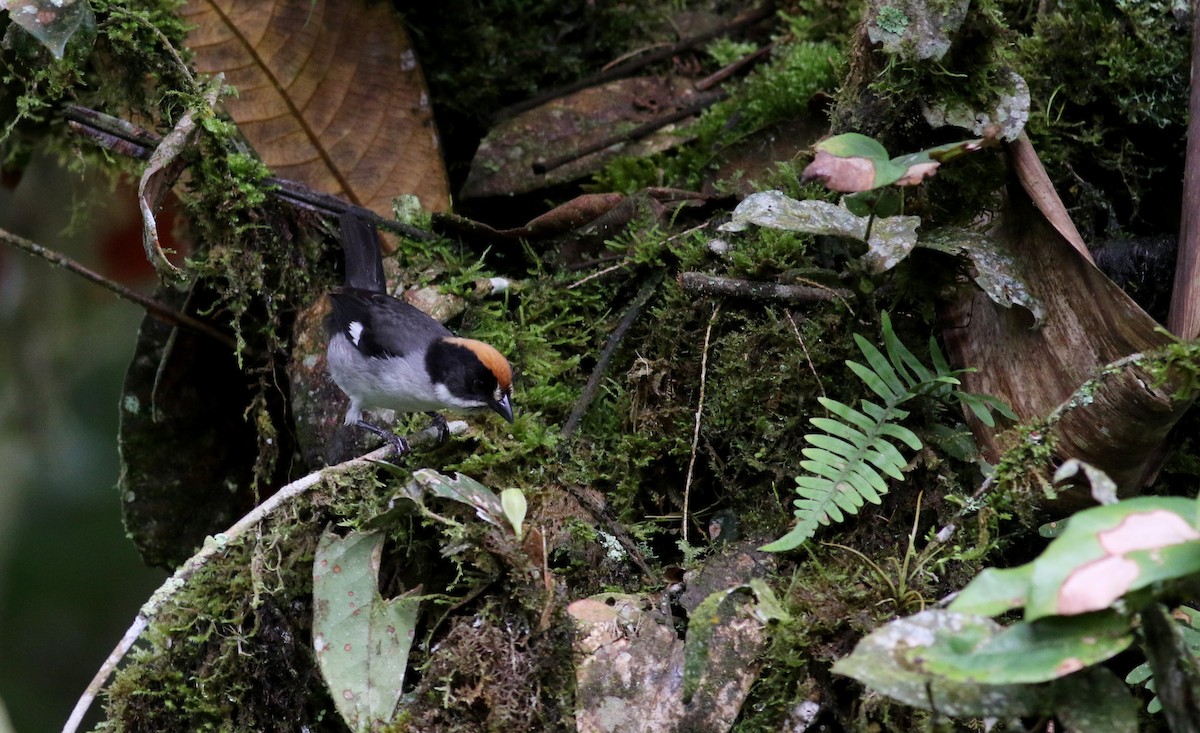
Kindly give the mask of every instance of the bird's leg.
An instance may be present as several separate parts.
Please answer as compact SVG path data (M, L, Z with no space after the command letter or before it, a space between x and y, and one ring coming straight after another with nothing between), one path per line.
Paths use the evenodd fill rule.
M354 424L360 428L369 431L382 438L393 446L398 456L403 456L411 452L411 448L405 438L396 434L392 431L377 426L360 419Z
M449 438L450 432L446 418L442 414L434 412L425 413L433 419L432 426L437 429L438 437L438 445L444 444Z

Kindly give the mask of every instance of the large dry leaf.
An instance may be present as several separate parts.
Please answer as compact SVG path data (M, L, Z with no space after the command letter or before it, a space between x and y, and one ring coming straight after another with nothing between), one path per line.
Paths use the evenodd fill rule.
M197 71L209 74L223 73L239 94L225 100L226 108L267 165L280 177L292 179L367 207L384 216L391 216L391 198L403 194L416 194L426 209L440 211L449 208L448 185L424 81L402 24L388 3L359 0L276 0L272 2L237 0L189 0L182 14L194 27L188 39Z
M688 80L675 77L632 77L594 86L554 100L502 122L492 129L480 144L461 194L464 199L520 194L574 180L597 170L617 155L645 156L662 151L686 141L686 137L673 127L665 126L638 138L633 132L671 115L693 109L699 111L701 96L696 94ZM607 148L573 157L596 146L611 143ZM711 94L706 97L710 102L716 98Z
M959 364L978 368L962 378L964 390L993 395L1007 401L1022 421L1047 416L1108 363L1167 344L1169 337L1156 330L1157 324L1117 286L1078 253L1033 204L1022 188L1010 185L1009 202L989 238L996 249L1021 264L1029 294L1044 307L1044 322L1039 328L1025 309L1001 307L979 289L964 289L946 313L951 326L944 332L947 346ZM1114 373L1065 413L1055 428L1059 458L1078 458L1106 471L1124 491L1132 490L1155 459L1156 451L1188 405L1170 398L1175 385L1152 386L1152 379L1134 365ZM987 456L994 461L1001 449L994 432L981 425L972 426Z

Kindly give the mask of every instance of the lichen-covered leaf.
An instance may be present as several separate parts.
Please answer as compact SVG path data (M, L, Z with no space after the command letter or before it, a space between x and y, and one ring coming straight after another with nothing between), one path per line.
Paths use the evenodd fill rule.
M921 247L968 258L975 269L974 281L992 302L1005 308L1020 305L1031 313L1034 319L1033 328L1040 328L1046 317L1044 305L1030 292L1024 268L1006 250L996 246L992 238L967 230L940 230L920 240Z
M923 105L922 112L927 122L933 127L952 126L967 130L977 135L991 134L1007 141L1013 141L1022 133L1029 118L1031 100L1028 85L1020 75L1010 69L999 73L1000 80L990 85L996 97L990 106L980 109L973 109L960 102L941 101L930 105Z
M1102 667L1091 667L1042 684L991 684L991 678L953 679L930 670L924 659L930 654L962 652L987 643L1006 631L989 618L943 610L929 610L888 623L861 640L851 655L835 662L833 672L854 678L876 691L908 705L937 711L941 715L1005 717L1031 715L1057 715L1077 721L1078 729L1098 733L1132 733L1137 730L1136 705L1112 673Z
M1118 499L1116 483L1103 471L1089 463L1073 458L1067 460L1056 470L1053 478L1055 483L1060 483L1074 476L1082 469L1086 476L1091 487L1093 497L1098 503L1103 505L1116 503Z
M921 663L927 671L954 681L965 682L986 680L990 684L1036 683L1056 679L1109 659L1129 647L1133 641L1132 627L1128 618L1115 612L1108 611L1073 617L1052 617L1030 622L1017 623L968 645L961 637L950 643L932 645L921 652Z
M207 74L223 73L239 94L224 101L229 113L266 164L276 174L364 206L387 218L391 216L391 199L402 194L415 194L427 210L440 211L449 208L449 189L424 80L400 18L388 3L359 0L272 0L266 3L237 0L189 0L181 14L193 27L188 41L197 71Z
M343 538L327 530L321 538L316 551L313 574L314 615L313 622L313 641L319 667L335 705L348 726L354 731L368 731L392 721L401 694L419 608L419 598L409 596L387 599L381 597L377 583L384 536L376 532L353 532Z
M508 523L501 500L492 490L464 474L456 473L450 476L430 469L421 469L413 473L412 478L420 488L436 497L452 500L473 507L481 520L502 528Z
M932 707L944 715L957 716L975 715L1000 716L1028 714L1044 706L1043 695L1038 689L1020 685L994 685L954 681L930 674L917 660L932 646L990 638L1002 630L1000 625L988 618L939 610L930 610L893 621L875 630L861 640L850 655L837 661L831 670L837 674L852 677L872 689L905 704L926 709Z
M742 231L752 224L768 228L816 234L846 237L865 241L869 218L857 216L846 209L827 202L812 200L797 201L778 191L767 191L750 195L735 208L729 222L719 227L721 231ZM876 219L870 229L871 238L864 259L874 272L883 272L893 267L907 256L917 243L917 231L921 218L913 216L897 216Z

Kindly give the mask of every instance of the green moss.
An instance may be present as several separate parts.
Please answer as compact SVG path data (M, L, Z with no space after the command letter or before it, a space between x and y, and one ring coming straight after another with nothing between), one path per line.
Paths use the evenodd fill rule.
M1112 3L1084 0L1039 15L1017 43L1018 69L1028 82L1035 106L1027 129L1085 239L1091 241L1124 230L1139 233L1175 232L1177 227L1184 138L1187 122L1191 33L1190 24L1177 17L1173 3L1156 0Z
M717 163L721 149L779 122L809 116L809 101L819 92L833 87L840 69L841 52L836 45L823 41L793 40L775 47L770 63L752 71L746 79L732 89L731 98L709 108L687 132L695 139L682 149L647 158L618 158L595 177L595 188L630 193L652 186L675 186L698 189L706 172Z

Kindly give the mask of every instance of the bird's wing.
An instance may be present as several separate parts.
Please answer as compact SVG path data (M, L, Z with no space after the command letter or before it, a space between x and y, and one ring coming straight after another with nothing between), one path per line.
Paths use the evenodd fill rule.
M423 350L435 339L452 336L450 330L422 311L402 301L387 295L351 288L341 288L330 293L332 308L329 322L330 332L343 334L363 355L370 357L395 357L417 348Z

